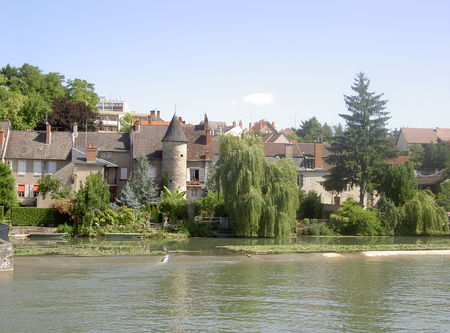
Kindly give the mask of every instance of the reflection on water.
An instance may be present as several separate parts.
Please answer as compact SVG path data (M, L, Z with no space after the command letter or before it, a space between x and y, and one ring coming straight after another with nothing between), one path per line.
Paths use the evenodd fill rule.
M325 258L319 254L264 256L200 256L172 255L168 264L160 265L161 256L123 257L22 257L16 258L15 271L0 278L0 296L1 308L0 332L256 332L376 332L421 331L446 332L450 326L450 285L448 281L450 262L449 257L368 258L355 254L347 254L340 258Z

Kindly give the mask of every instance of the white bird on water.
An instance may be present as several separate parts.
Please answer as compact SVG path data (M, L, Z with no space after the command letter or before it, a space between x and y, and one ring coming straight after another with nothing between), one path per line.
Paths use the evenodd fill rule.
M162 258L161 263L168 263L169 261L170 254L169 253L167 254Z

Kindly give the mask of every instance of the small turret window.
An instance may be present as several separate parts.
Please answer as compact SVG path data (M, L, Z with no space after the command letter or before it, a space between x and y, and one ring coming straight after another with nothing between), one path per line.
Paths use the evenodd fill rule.
M185 155L181 154L180 157L183 157Z

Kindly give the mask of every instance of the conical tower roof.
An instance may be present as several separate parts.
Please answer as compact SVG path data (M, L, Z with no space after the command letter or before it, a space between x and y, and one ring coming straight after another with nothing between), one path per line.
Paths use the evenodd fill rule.
M169 125L165 134L165 135L161 141L164 142L188 142L179 120L175 113Z

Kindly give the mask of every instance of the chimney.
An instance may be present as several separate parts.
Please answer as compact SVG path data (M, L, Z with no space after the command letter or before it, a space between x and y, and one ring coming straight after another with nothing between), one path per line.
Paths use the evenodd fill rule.
M86 149L86 161L89 162L95 162L96 160L96 147L90 144L89 144L87 148Z
M242 130L243 126L243 122L241 121L239 121L239 126Z
M150 117L153 118L155 117L155 110L151 110L150 113Z
M140 130L141 122L138 120L136 120L135 123L135 132L140 132Z
M46 129L45 140L45 144L51 144L51 137L52 135L51 126L47 121L46 124Z
M161 111L157 110L157 118L160 119L160 112Z
M178 118L180 123L183 123L182 117L180 115Z
M5 136L3 127L1 128L0 129L0 148L3 148L4 143L5 139Z
M293 144L285 144L285 158L288 159L292 159L293 157Z
M209 127L209 123L206 113L204 116L204 121L205 139L205 145L209 145L211 141L211 131Z
M323 168L323 144L321 143L314 143L314 148L315 164L315 168Z
M253 123L249 122L249 132L252 128L252 124Z
M274 129L275 127L275 122L272 122L271 125Z
M235 122L234 120L232 124L234 129L236 126L236 121Z

